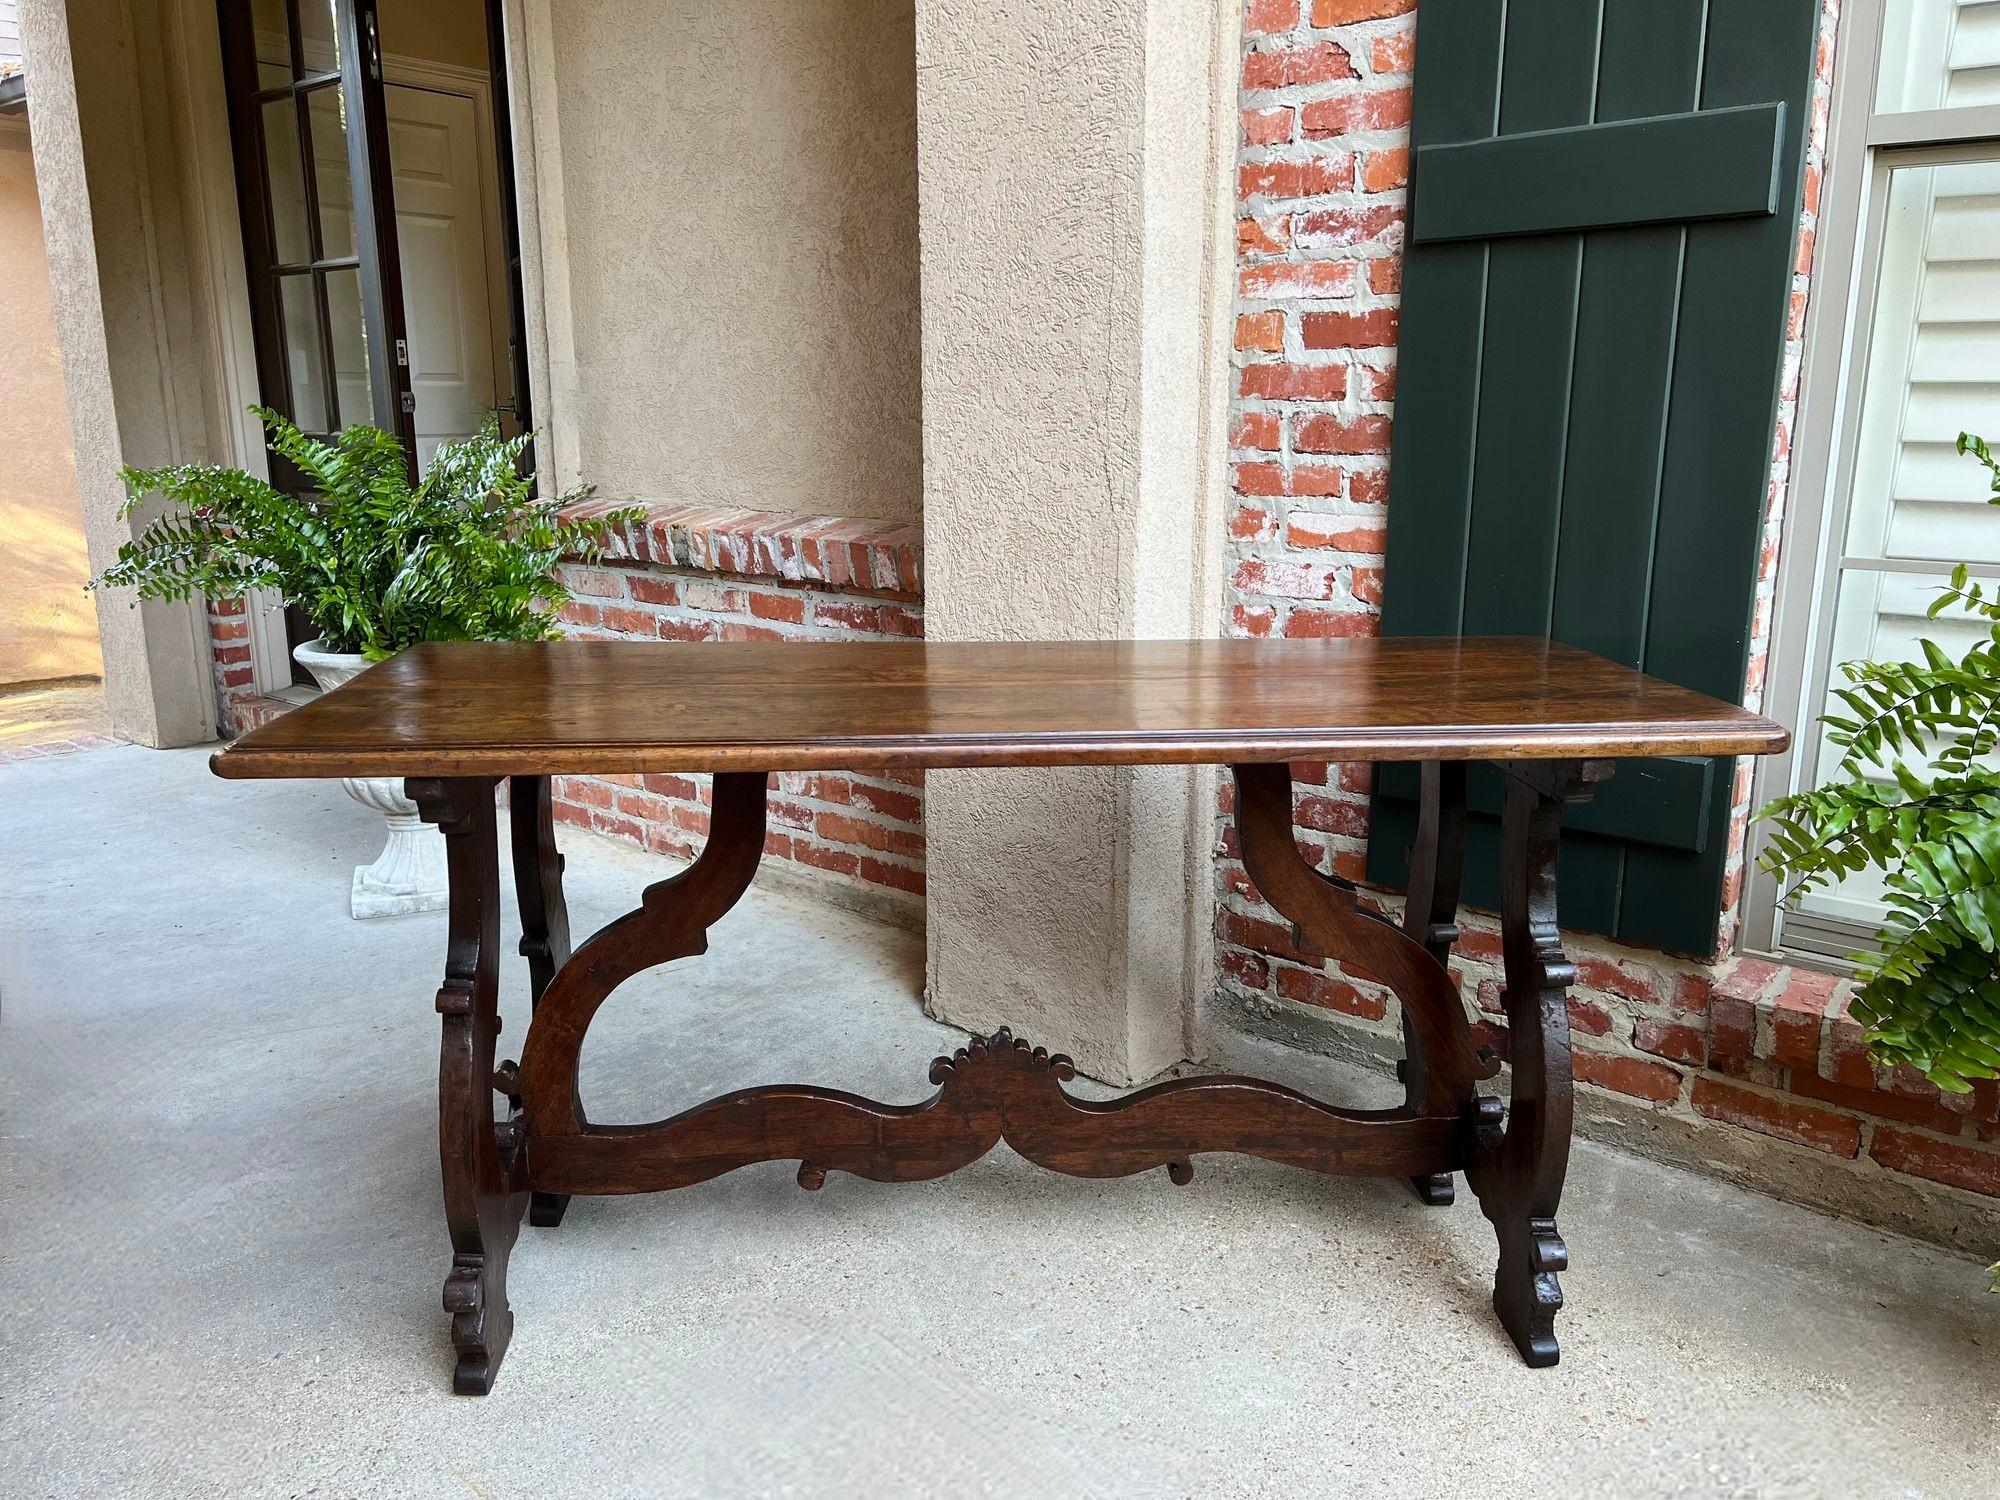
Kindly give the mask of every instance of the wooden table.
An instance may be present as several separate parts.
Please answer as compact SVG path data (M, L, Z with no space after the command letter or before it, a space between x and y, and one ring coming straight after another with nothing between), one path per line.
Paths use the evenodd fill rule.
M1788 737L1769 719L1537 638L1056 644L434 644L417 647L226 747L212 762L221 777L406 776L410 794L447 839L451 892L441 1013L440 1149L453 1264L445 1283L461 1393L488 1391L512 1333L504 1271L520 1221L556 1226L571 1196L686 1187L755 1161L798 1160L800 1185L816 1189L833 1170L889 1182L936 1178L977 1160L1003 1138L1024 1157L1065 1174L1113 1178L1158 1168L1185 1184L1199 1152L1240 1152L1321 1173L1407 1176L1429 1202L1450 1201L1452 1173L1463 1171L1499 1239L1494 1309L1529 1365L1552 1365L1566 1251L1555 1222L1571 1138L1572 1084L1554 869L1562 807L1586 799L1620 756L1768 754ZM706 931L743 896L763 853L767 773L825 768L1193 764L1231 766L1243 863L1260 893L1317 949L1393 991L1404 1009L1406 1103L1390 1110L1342 1110L1276 1084L1231 1075L1178 1079L1099 1103L1070 1095L1071 1063L1000 1031L932 1064L929 1100L890 1105L823 1088L783 1085L742 1090L649 1125L593 1125L578 1099L577 1060L590 1021L619 984L645 968L704 952ZM713 773L711 835L695 863L643 892L640 906L571 950L550 798L554 774ZM1408 902L1399 926L1359 902L1353 885L1315 870L1294 843L1289 761L1421 761L1422 804ZM1465 837L1465 764L1490 760L1507 774L1502 826L1504 963L1513 1070L1508 1100L1479 1092L1500 1063L1476 1044L1448 968ZM496 1057L500 901L495 789L510 782L511 844L534 1011L518 1065Z

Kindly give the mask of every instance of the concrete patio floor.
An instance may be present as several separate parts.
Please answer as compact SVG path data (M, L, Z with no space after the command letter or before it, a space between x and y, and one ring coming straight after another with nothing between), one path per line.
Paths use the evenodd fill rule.
M333 785L217 782L202 754L112 747L0 766L0 1495L808 1496L1528 1495L1991 1496L2000 1490L2000 1306L1975 1263L1592 1146L1578 1146L1561 1223L1573 1255L1559 1369L1524 1370L1488 1312L1492 1235L1473 1202L1426 1210L1399 1184L1322 1179L1245 1159L1203 1157L1187 1190L1156 1175L1102 1184L1044 1174L1002 1150L953 1179L892 1188L837 1175L816 1195L774 1163L672 1195L577 1202L558 1231L524 1229L511 1266L515 1339L491 1398L451 1397L433 1105L442 915L355 924L344 914L350 867L373 856L380 829ZM920 1099L927 1060L962 1038L919 1013L920 941L780 892L758 890L718 927L709 957L643 977L606 1008L586 1053L585 1097L601 1119L650 1119L724 1089L785 1078ZM665 863L579 836L569 840L571 910L580 933L626 909ZM1233 1060L1343 1099L1382 1099L1386 1084L1273 1051ZM524 964L508 959L508 1050L525 1026Z

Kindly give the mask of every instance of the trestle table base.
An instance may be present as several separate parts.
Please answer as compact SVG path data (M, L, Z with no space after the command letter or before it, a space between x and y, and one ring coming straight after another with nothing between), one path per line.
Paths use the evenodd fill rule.
M1298 945L1388 987L1403 1007L1403 1106L1371 1111L1342 1110L1276 1084L1231 1075L1174 1080L1107 1101L1081 1100L1063 1088L1073 1064L1002 1031L932 1063L929 1100L890 1105L825 1088L780 1085L733 1092L656 1124L604 1126L586 1120L577 1088L577 1060L592 1017L620 984L646 968L704 952L707 931L746 891L763 852L766 778L761 772L715 775L709 841L700 858L571 953L548 777L513 776L509 798L514 870L534 1012L519 1064L498 1060L499 879L494 778L410 779L409 793L446 838L451 884L439 1096L442 1175L452 1261L445 1285L461 1394L489 1391L512 1332L505 1268L520 1222L557 1226L572 1195L648 1192L691 1185L756 1161L797 1160L800 1185L817 1189L836 1170L884 1182L934 1179L974 1162L1003 1140L1032 1162L1069 1175L1115 1178L1163 1167L1175 1184L1189 1183L1197 1154L1231 1151L1327 1174L1407 1177L1426 1203L1449 1203L1460 1171L1495 1227L1499 1248L1493 1307L1528 1365L1556 1363L1555 1321L1568 1254L1555 1224L1571 1134L1571 1074L1565 991L1573 977L1556 933L1555 874L1560 812L1610 773L1606 761L1505 761L1502 922L1512 1073L1508 1100L1478 1092L1501 1064L1475 1041L1449 968L1465 843L1465 764L1426 762L1409 898L1399 925L1362 903L1354 887L1309 865L1292 836L1291 776L1283 764L1235 765L1237 825L1246 872L1269 904L1294 923Z

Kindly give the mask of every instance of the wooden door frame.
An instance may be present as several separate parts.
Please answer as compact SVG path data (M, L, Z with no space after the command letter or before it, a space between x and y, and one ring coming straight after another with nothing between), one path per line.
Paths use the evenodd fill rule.
M577 422L577 359L571 294L559 97L555 63L555 24L551 0L487 0L496 15L488 28L503 39L504 55L496 57L496 73L510 84L505 102L512 145L512 198L516 207L522 314L520 363L529 381L524 394L536 419L535 465L545 497L581 483L580 437Z
M503 191L493 78L481 70L456 64L439 63L398 54L383 54L384 85L467 98L473 106L487 277L487 318L494 335L490 354L496 398L509 390L508 349L510 340L519 340L518 323L512 321L519 288L512 288L506 208L513 195ZM528 405L525 387L520 404L524 412Z
M402 443L412 478L415 472L414 401L407 356L407 326L394 202L383 62L374 0L336 0L336 17L342 29L341 67L343 86L351 106L346 110L350 173L362 171L366 178L355 198L355 234L365 322L383 329L385 354L393 342L393 357L368 359L374 425L393 431ZM304 142L310 171L311 142ZM352 107L357 98L365 107Z
M387 354L403 328L401 280L397 264L392 185L375 166L388 160L380 59L375 40L375 0L336 0L340 28L338 73L308 73L304 39L291 36L292 64L298 77L315 79L314 91L338 87L345 102L350 177L354 184L352 255L328 255L322 242L312 126L307 89L292 84L309 234L307 259L286 264L312 268L330 430L338 430L353 414L340 412L332 328L321 277L351 265L357 270L364 322L382 354ZM221 44L225 115L228 121L260 383L263 391L289 390L283 325L270 238L275 234L269 199L260 96L277 91L261 88L248 0L218 0L218 36ZM370 416L375 425L395 432L409 444L408 377L395 357L369 358Z

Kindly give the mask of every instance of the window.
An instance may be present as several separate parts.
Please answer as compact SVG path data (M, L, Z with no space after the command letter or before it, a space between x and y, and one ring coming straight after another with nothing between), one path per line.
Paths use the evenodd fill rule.
M1773 647L1772 713L1789 718L1798 733L1793 754L1759 772L1758 799L1821 783L1839 760L1819 723L1842 660L1913 657L1921 635L1956 653L1983 631L1951 614L1927 621L1926 609L1956 562L1967 561L1977 576L2000 580L2000 511L1987 506L1986 471L1954 450L1960 430L2000 435L2000 0L1862 0L1844 18L1824 195L1785 568ZM1778 910L1776 883L1753 876L1745 937L1751 948L1838 958L1866 946L1882 915L1880 884L1865 874L1809 898L1795 911Z

